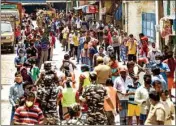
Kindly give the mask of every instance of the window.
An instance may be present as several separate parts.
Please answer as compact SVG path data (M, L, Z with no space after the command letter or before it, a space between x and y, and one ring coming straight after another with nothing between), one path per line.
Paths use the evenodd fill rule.
M144 33L144 35L148 36L150 42L155 42L156 35L155 32L155 24L156 26L155 14L153 13L142 13L142 33Z

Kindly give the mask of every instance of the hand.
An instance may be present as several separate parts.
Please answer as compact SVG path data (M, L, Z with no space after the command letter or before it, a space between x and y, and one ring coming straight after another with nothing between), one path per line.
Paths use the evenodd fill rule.
M122 106L120 105L119 104L118 110L121 111L122 110Z
M166 71L160 68L160 72L164 72Z
M117 112L115 108L112 112L113 112L114 116L118 115L117 114Z

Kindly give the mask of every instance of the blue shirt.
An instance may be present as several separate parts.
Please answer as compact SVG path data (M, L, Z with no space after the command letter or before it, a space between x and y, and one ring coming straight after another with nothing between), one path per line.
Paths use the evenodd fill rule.
M15 58L14 63L15 65L24 64L26 62L27 58L25 56L23 57L18 56L16 57Z
M15 83L15 85L11 86L10 89L9 96L9 100L12 106L16 106L15 105L20 98L24 95L23 84L19 84Z
M171 72L170 71L170 70L169 66L165 63L160 63L162 64L157 64L157 66L165 71L165 72L161 72L161 74L166 82L168 84L166 72Z

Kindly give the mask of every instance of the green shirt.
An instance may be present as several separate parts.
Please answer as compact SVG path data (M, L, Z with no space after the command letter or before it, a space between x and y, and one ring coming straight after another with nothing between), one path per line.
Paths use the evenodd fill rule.
M38 67L36 66L32 68L31 71L31 76L34 82L35 81L38 79L38 78L40 71Z

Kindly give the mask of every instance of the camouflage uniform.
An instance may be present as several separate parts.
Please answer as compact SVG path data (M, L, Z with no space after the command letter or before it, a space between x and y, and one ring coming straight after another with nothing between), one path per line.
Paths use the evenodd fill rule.
M58 79L55 73L56 72L49 70L51 71L47 71L42 75L44 76L37 81L37 85L39 85L38 88L37 95L40 100L41 100L41 108L43 112L45 117L48 121L46 121L46 124L49 125L54 125L58 124L58 120L57 107L56 103L57 97L57 87Z

